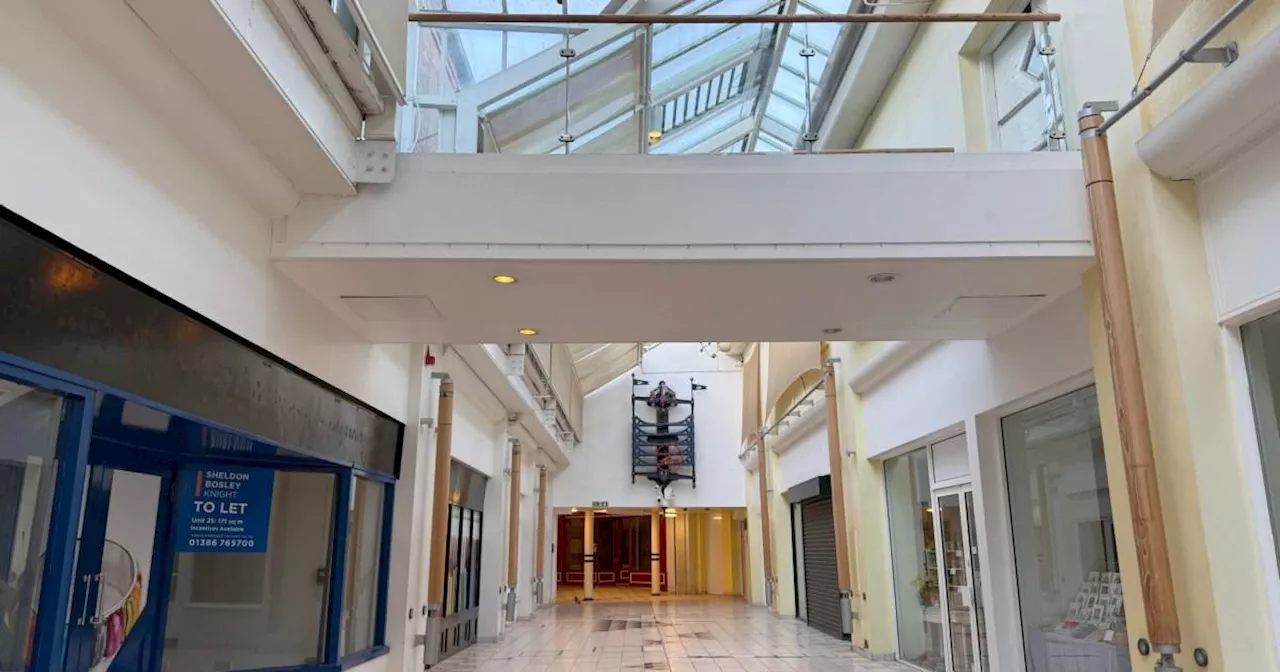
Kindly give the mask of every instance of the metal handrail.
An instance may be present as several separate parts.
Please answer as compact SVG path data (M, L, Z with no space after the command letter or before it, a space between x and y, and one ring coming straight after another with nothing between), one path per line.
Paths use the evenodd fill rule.
M1032 23L1061 21L1061 13L996 13L824 14L713 15L703 14L517 14L431 11L409 13L409 22L458 23L488 22L494 23L643 25L664 24L789 24L822 23L856 24L871 23Z

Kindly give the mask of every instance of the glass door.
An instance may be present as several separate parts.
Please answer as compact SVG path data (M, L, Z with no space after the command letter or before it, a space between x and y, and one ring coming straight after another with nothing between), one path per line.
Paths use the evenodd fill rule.
M13 672L60 669L66 656L68 612L75 554L75 532L83 490L91 391L31 372L21 367L0 363L0 671Z
M169 469L165 464L154 465L153 473L113 468L104 464L90 464L68 626L68 648L65 669L69 672L101 672L115 664L132 669L143 669L143 660L151 658L151 646L157 638L156 601L150 597L154 567L163 565L163 546L167 530ZM90 462L98 461L91 451Z
M963 495L966 514L965 520L969 549L970 571L973 595L974 634L976 643L978 670L985 672L990 669L989 656L986 638L985 613L982 597L982 577L978 549L973 493L967 490Z
M972 492L966 487L935 492L934 511L940 585L945 588L942 592L947 656L947 671L952 672L979 672L987 669L978 577L976 571L976 534L973 529Z

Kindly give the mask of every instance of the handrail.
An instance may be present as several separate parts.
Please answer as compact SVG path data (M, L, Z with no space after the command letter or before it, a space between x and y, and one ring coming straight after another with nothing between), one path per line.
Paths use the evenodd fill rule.
M1057 13L976 13L852 14L751 14L725 15L703 14L517 14L431 11L409 13L409 22L454 23L475 23L580 24L639 25L666 24L795 24L818 23L855 24L884 23L1024 23L1061 22L1062 15Z
M749 442L739 455L740 460L750 451L752 447L756 447L764 442L767 436L780 426L782 422L790 416L791 412L798 408L806 400L817 391L824 388L824 380L821 380L811 387L788 408L784 414L768 427L763 429L755 434L755 438Z
M1186 64L1195 61L1195 57L1214 38L1250 6L1254 0L1239 0L1212 24L1190 45L1180 52L1177 59L1154 77L1146 86L1135 92L1133 96L1092 132L1097 135L1103 135L1122 118L1135 109Z

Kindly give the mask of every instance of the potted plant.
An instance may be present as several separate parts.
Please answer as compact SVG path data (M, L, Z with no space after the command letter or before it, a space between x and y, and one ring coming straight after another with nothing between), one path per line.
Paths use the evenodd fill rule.
M921 605L926 607L936 603L937 599L937 580L935 576L922 574L917 576L912 580L912 584L918 594Z

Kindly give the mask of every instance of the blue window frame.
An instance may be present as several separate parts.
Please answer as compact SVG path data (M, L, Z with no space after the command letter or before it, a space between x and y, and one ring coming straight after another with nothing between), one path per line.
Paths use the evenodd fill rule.
M28 669L39 670L63 669L66 649L65 617L70 601L76 542L80 516L79 501L84 485L94 394L92 390L27 366L20 360L0 353L0 378L60 396L62 403L54 451L56 463L43 570L36 603L37 609L30 648Z
M215 461L226 464L334 474L333 530L329 549L330 561L320 663L238 672L336 672L387 654L386 627L395 476L319 460L307 450L288 446L287 453L229 456L170 454L150 446L139 447L132 440L115 443L114 439L137 439L126 434L95 441L95 408L110 398L139 404L215 430L224 431L254 443L270 444L263 439L229 428L217 426L173 409L0 352L0 378L60 396L62 403L55 448L56 464L45 554L29 656L29 670L61 670L66 668L68 651L67 615L72 604L77 542L92 444L96 461L109 460L112 444L120 461L115 468L144 469L148 460L160 461L149 465L160 472L175 473L184 461ZM357 479L379 492L377 529L365 536L376 542L372 557L376 558L375 590L371 644L345 654L341 651L343 602L346 587L351 505ZM157 523L156 547L170 550L154 554L149 592L159 608L151 626L160 635L166 625L165 612L172 589L174 516L164 512ZM141 670L158 669L164 648L164 636L153 638Z

